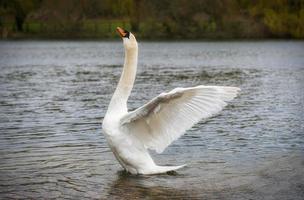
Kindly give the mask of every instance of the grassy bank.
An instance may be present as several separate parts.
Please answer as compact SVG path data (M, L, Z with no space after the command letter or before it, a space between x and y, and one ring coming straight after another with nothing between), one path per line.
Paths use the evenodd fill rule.
M230 28L222 28L212 21L203 23L200 26L178 27L174 31L173 28L174 24L161 23L153 20L144 21L139 23L138 31L132 31L130 20L115 20L93 19L88 19L84 20L71 22L72 21L26 21L22 27L22 31L17 31L16 24L12 22L3 24L0 27L1 39L111 39L117 37L116 28L119 26L131 31L136 34L137 38L151 40L202 40L243 39L301 39L301 37L296 37L287 34L281 35L274 35L258 24L253 25L248 23L234 23L229 26L226 26Z
M61 39L68 38L75 38L75 39L79 38L88 39L93 38L91 39L98 38L113 38L117 36L115 30L117 26L125 27L126 29L130 29L130 23L126 21L115 21L93 20L85 20L87 21L76 22L78 23L65 22L55 23L57 22L46 23L37 21L33 21L27 22L23 24L23 31L16 31L15 25L13 23L9 23L5 24L5 32L7 33L2 33L2 38L12 39L25 38L41 38L50 39L63 38Z

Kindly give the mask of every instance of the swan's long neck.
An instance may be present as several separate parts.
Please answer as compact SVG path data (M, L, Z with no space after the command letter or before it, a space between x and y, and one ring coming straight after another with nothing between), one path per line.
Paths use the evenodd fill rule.
M129 97L132 90L136 75L137 66L138 48L137 46L131 49L126 49L125 47L125 57L123 70L117 87L114 93L110 103L108 111L109 110L118 111L123 113L127 112L127 103L128 97Z

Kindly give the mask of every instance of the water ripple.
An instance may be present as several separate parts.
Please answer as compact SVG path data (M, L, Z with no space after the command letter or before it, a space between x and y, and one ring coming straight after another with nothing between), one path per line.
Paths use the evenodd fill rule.
M259 175L254 169L266 160L282 159L282 152L300 152L303 156L304 144L303 110L304 104L304 51L302 42L253 42L141 43L140 60L136 82L128 104L131 109L135 109L158 94L179 87L191 86L200 84L237 86L242 88L240 96L234 100L217 116L196 125L161 154L152 153L158 164L181 164L188 163L188 167L176 174L155 176L132 176L124 173L111 152L102 134L101 125L107 107L120 75L123 61L123 50L120 43L112 42L57 42L9 41L0 43L0 159L0 199L58 199L110 199L132 199L149 197L149 199L209 199L238 198L239 191L250 199L250 185Z

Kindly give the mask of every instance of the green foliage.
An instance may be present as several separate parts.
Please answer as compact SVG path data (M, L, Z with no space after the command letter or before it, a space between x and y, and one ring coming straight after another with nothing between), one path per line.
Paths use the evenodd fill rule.
M39 7L40 1L38 0L3 0L1 1L0 2L0 13L1 11L0 25L4 23L6 16L14 16L14 20L16 28L19 31L23 31L23 24L25 20L27 15L31 12Z
M297 24L296 28L292 31L292 35L296 38L304 38L304 8L302 8L299 13L298 16L297 20Z
M115 37L115 30L116 26L122 26L135 32L139 37L152 39L165 38L183 38L187 39L212 38L253 38L270 37L293 38L304 38L304 0L214 0L164 0L160 1L150 0L0 0L0 31L5 29L29 35L35 34L47 37Z
M260 0L250 8L250 12L253 17L258 17L265 26L268 29L272 36L281 37L304 38L303 27L303 22L304 18L302 13L304 8L304 1L300 0L278 0L266 1Z

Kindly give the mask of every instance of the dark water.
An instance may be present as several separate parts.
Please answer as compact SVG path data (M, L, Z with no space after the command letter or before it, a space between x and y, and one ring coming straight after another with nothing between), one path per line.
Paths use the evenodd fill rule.
M187 167L172 175L144 176L132 176L124 173L108 147L101 130L102 119L121 72L123 59L123 51L121 42L111 42L7 41L0 44L0 198L48 198L77 199L82 198L107 199L132 199L136 198L163 199L174 198L191 199L253 198L259 193L250 186L260 184L259 179L264 168L259 167L292 155L298 155L304 159L304 42L289 41L235 42L140 42L139 64L138 73L135 86L129 101L129 108L134 109L160 93L178 87L192 86L200 84L211 85L239 86L242 90L240 96L231 102L221 114L205 123L199 123L173 144L161 156L152 152L156 163L177 165L187 163ZM294 191L294 199L301 197L303 193ZM304 187L296 184L295 189ZM282 171L287 168L281 165Z

